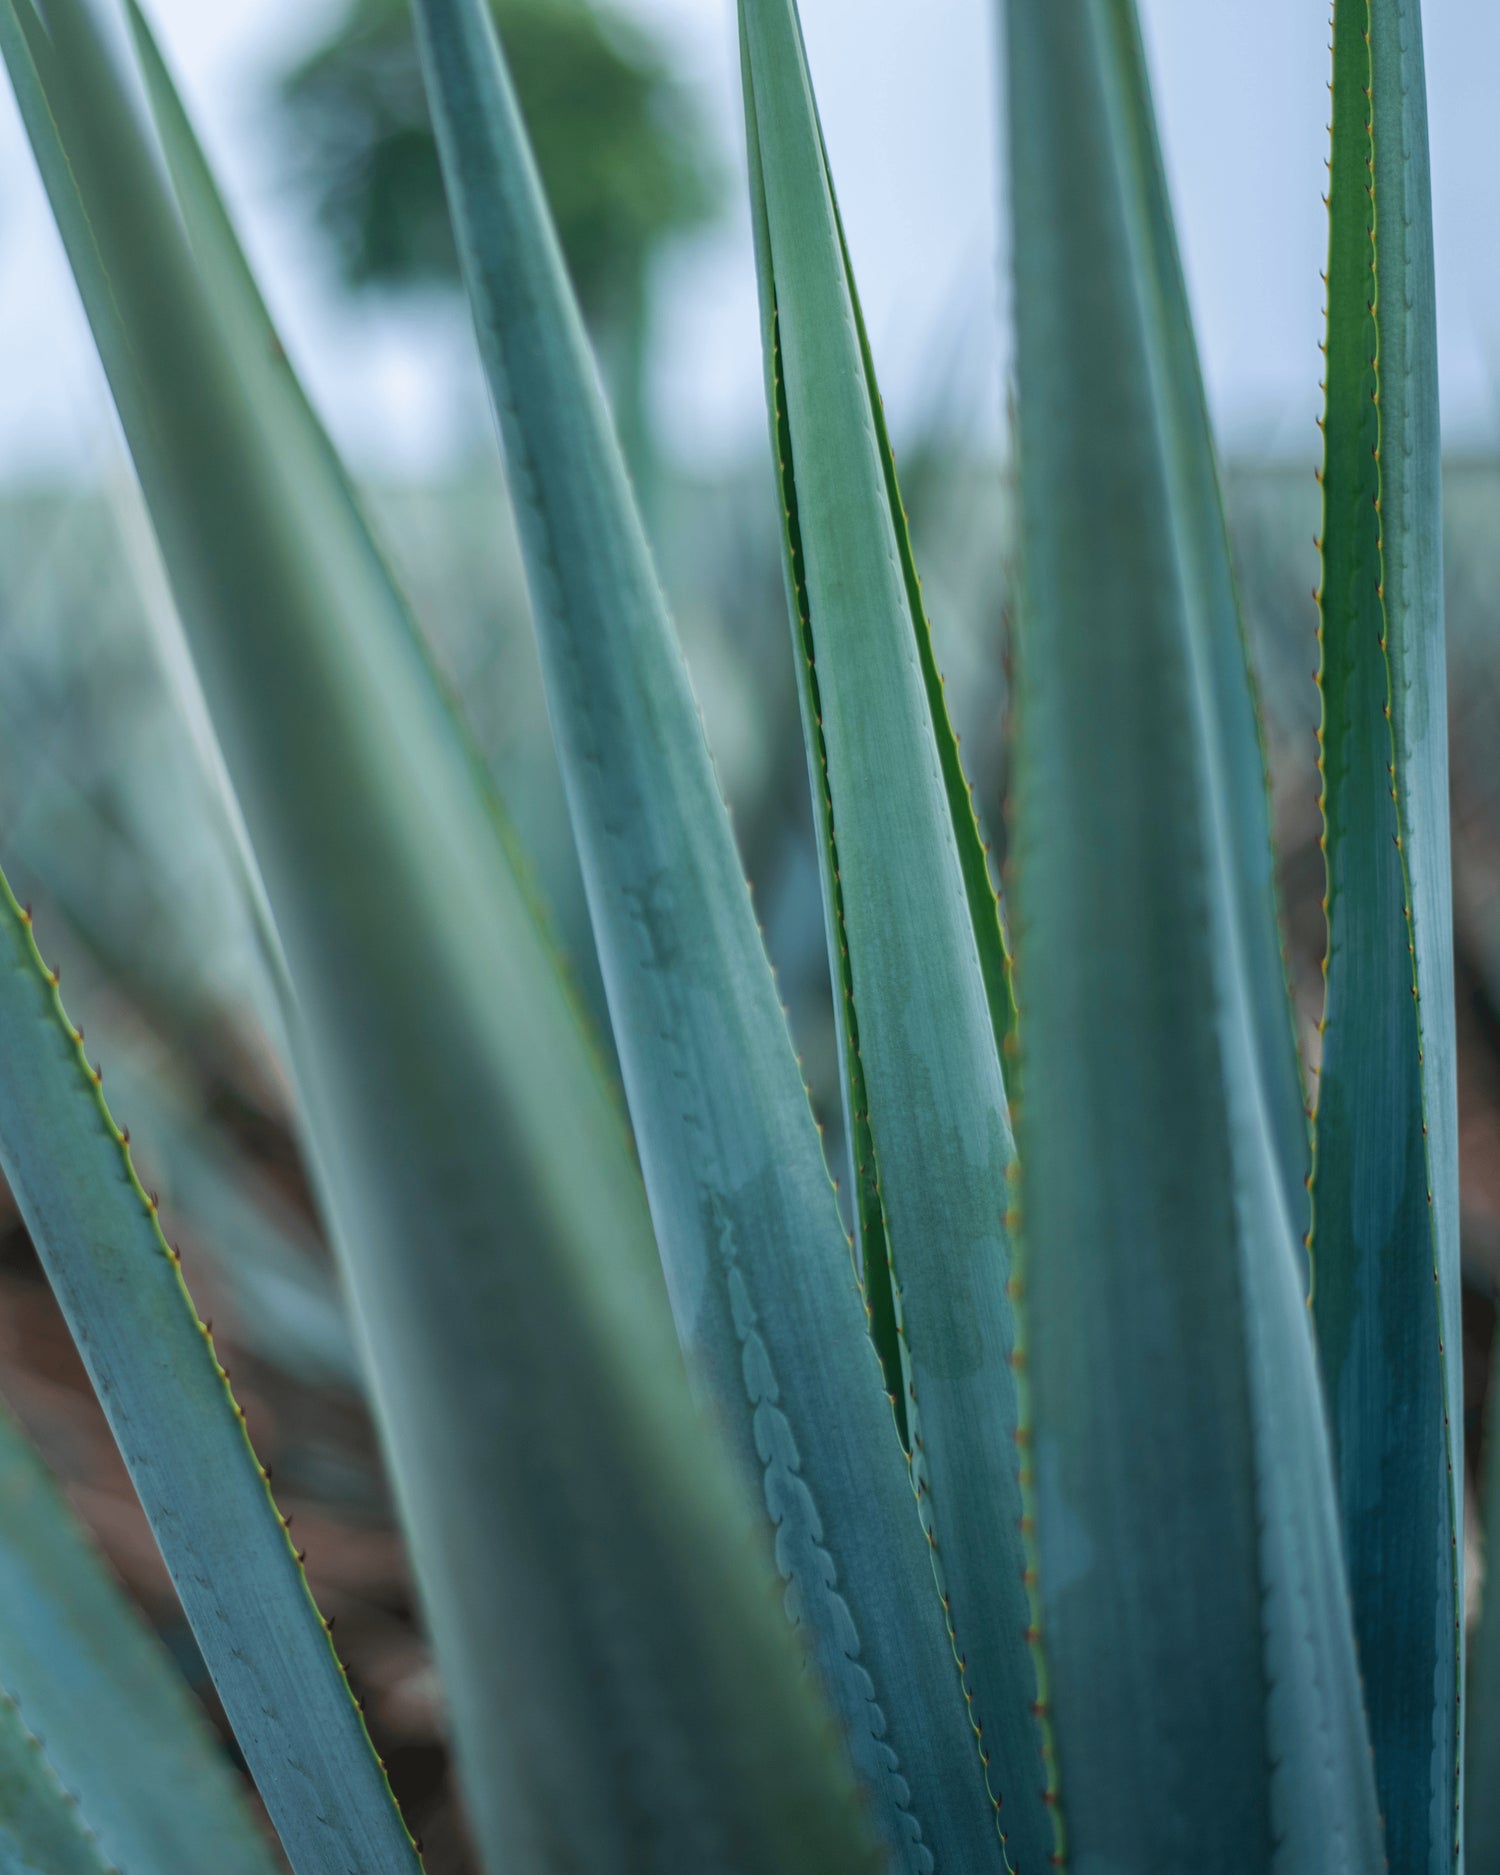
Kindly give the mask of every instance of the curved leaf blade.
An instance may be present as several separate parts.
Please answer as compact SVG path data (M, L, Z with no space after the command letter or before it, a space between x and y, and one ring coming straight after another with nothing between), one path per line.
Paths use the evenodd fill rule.
M66 153L47 175L275 912L297 997L296 1066L484 1854L492 1867L863 1869L869 1853L818 1703L805 1684L735 1481L692 1412L630 1146L473 761L319 430L275 381L286 366L275 350L241 343L243 278L213 262L212 228L198 227L192 254L80 0L49 7L60 55L46 69Z
M156 1201L134 1174L127 1132L116 1124L32 934L31 921L0 874L0 1162L54 1288L248 1763L296 1869L338 1875L350 1865L407 1873L419 1864L288 1535L212 1345L182 1282L179 1259L160 1232Z
M1430 194L1419 12L1403 0L1341 0L1335 14L1320 691L1328 949L1313 1188L1314 1309L1337 1455L1341 1511L1381 1799L1393 1867L1449 1870L1458 1851L1461 1765L1462 1454L1452 922Z
M790 1614L828 1689L884 1841L903 1869L1000 1867L999 1846L977 1768L964 1784L968 1728L898 1444L892 1431L832 1191L679 648L672 632L542 202L513 95L484 9L465 0L419 0L419 32L455 226L515 488L544 669L635 1131L681 1339L772 1525Z
M158 1875L198 1875L209 1865L230 1875L272 1875L278 1864L245 1807L242 1785L173 1663L78 1525L36 1453L7 1413L0 1409L0 1679L30 1732L45 1740L46 1758L94 1832L102 1858L121 1869L151 1869Z
M904 1446L909 1449L896 1299L883 1212L875 1186L874 1155L846 944L833 938L845 928L841 886L835 875L831 808L814 649L807 619L805 561L793 470L793 451L759 151L752 108L747 135L763 326L768 335L768 392L785 526L784 543L791 606L798 629L797 672L820 852L831 967L845 1006L842 1027L856 1207L856 1237L871 1324ZM1011 967L997 895L938 667L875 370L820 124L819 148L866 385L875 445L883 470L887 499L958 858L997 1048L1003 1061L1012 1055L1015 1020Z
M859 330L795 8L790 0L741 0L740 21L771 422L787 516L789 598L813 785L825 816L822 854L832 969L850 1072L844 1089L864 1221L867 1282L879 1273L873 1224L884 1233L913 1471L935 1571L1010 1863L1043 1867L1056 1848L1026 1561L1007 1220L1009 1170L1014 1156L997 1035L962 854L974 844L943 762L915 589Z
M1231 562L1219 473L1162 158L1154 130L1145 60L1132 40L1119 70L1125 97L1121 134L1130 140L1140 195L1144 248L1143 283L1163 333L1161 392L1167 410L1183 578L1194 587L1190 618L1202 637L1202 690L1221 767L1226 833L1225 853L1238 944L1250 1001L1255 1058L1282 1181L1286 1209L1296 1231L1300 1258L1309 1226L1310 1127L1283 947L1269 807L1267 767L1244 625Z
M343 1300L310 1226L256 1171L220 1128L190 1114L179 1091L140 1061L119 1062L111 1045L112 1081L123 1109L137 1117L143 1142L142 1161L160 1181L165 1200L210 1258L235 1312L238 1341L263 1361L296 1378L355 1392L366 1385Z
M1025 1096L1019 1119L1027 1375L1031 1393L1042 1633L1069 1860L1081 1867L1368 1871L1383 1861L1315 1364L1271 1102L1257 1053L1255 987L1240 939L1234 814L1209 639L1234 627L1200 576L1201 519L1181 486L1202 409L1174 392L1166 352L1182 331L1164 305L1159 178L1135 9L1124 0L1065 7L1006 5L1018 351L1023 597L1019 613L1013 915Z
M0 1693L0 1875L113 1875L70 1793L66 1793L43 1753L39 1740L27 1730L18 1706L8 1694Z

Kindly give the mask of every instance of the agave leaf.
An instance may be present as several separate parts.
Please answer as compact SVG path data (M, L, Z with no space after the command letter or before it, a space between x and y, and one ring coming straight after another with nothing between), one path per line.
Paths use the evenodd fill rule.
M274 381L286 366L271 344L243 346L244 319L223 309L245 286L203 225L189 251L118 80L80 0L53 0L40 63L47 108L29 119L280 929L298 1005L293 1053L485 1859L498 1867L864 1869L870 1853L819 1703L806 1686L735 1480L695 1418L676 1348L640 1181L624 1132L479 776L321 434Z
M135 1116L148 1165L174 1215L179 1215L209 1256L233 1306L239 1341L264 1361L301 1380L355 1390L365 1385L345 1309L333 1274L321 1260L310 1227L217 1127L191 1115L182 1096L160 1071L126 1057L113 1071L111 1083L123 1109Z
M790 1614L829 1691L882 1835L901 1869L1001 1867L1000 1854L921 1536L825 1164L683 662L658 586L487 11L477 0L418 0L420 39L460 251L510 464L545 673L632 1117L681 1338L772 1526Z
M347 551L363 555L367 579L377 588L413 652L426 668L426 687L437 691L452 733L472 762L475 784L485 796L510 868L531 898L536 917L543 918L525 858L493 787L462 710L450 695L360 498L287 356L195 132L149 24L136 0L122 0L142 73L146 95L188 241L213 293L214 308L226 325L226 345L243 368L253 373L256 394L274 410L277 428L307 456L325 501L343 508L340 531Z
M245 1807L242 1786L176 1668L76 1522L42 1463L9 1415L0 1408L0 1681L28 1729L45 1741L46 1759L96 1834L100 1856L120 1869L151 1869L157 1875L198 1875L209 1866L228 1875L271 1875L278 1864ZM15 1724L10 1707L0 1713L0 1736Z
M278 1080L288 1079L286 1022L292 994L280 941L189 654L177 622L170 591L139 488L126 466L118 463L108 491L116 530L131 566L166 710L185 733L184 768L191 777L200 810L190 822L204 860L223 873L222 933L245 946L249 968L239 997L244 1006L235 1011L242 1025L249 1021L256 1041L270 1053Z
M885 1233L914 1478L937 1577L1011 1864L1042 1865L1055 1848L1029 1635L1006 1221L1012 1142L996 1031L957 838L955 764L945 773L934 719L925 623L917 613L887 451L877 440L874 388L859 334L796 13L792 0L745 0L740 23L771 417L787 524L789 594L812 778L823 814L823 861L832 965L851 1070L845 1093L865 1218L865 1270L878 1272L872 1218Z
M954 836L997 1045L1003 1057L1010 1053L1016 1019L1011 968L999 901L973 799L973 790L964 772L958 738L952 726L911 541L909 521L900 490L896 464L826 148L819 121L818 132L824 177L833 213L867 389L876 444L883 465L889 509L908 598L916 648L929 707ZM756 239L765 240L764 219L756 214Z
M5 750L7 805L0 846L16 892L43 897L66 917L69 934L165 1040L229 1077L243 1067L246 1043L261 1036L277 1014L247 939L244 874L218 818L206 777L178 736L164 748L161 730L177 730L159 691L137 729L86 782L77 776L79 742L60 756L48 711L11 651L0 712L0 744ZM95 726L118 693L115 674L84 676L81 739L91 761L98 760ZM63 653L86 672L99 647L73 639ZM30 627L33 640L58 624L44 615L44 624ZM69 717L79 692L69 685Z
M213 283L215 307L231 327L226 339L236 356L255 364L260 392L276 401L279 416L309 453L318 453L329 498L336 487L351 510L346 529L370 558L414 642L426 656L426 646L367 517L362 502L284 350L281 339L242 248L218 186L149 23L137 0L121 0L157 135L188 240ZM449 698L456 733L465 734L465 720Z
M1221 764L1227 831L1225 856L1234 903L1235 931L1248 990L1255 1052L1288 1212L1296 1230L1300 1260L1309 1223L1310 1140L1307 1109L1283 949L1269 810L1268 776L1243 622L1230 556L1218 466L1163 166L1154 131L1144 61L1133 56L1122 61L1121 80L1128 88L1122 134L1129 138L1141 196L1147 254L1142 283L1163 332L1161 394L1169 414L1164 430L1172 456L1183 577L1195 590L1188 617L1202 638L1202 688Z
M553 937L552 909L501 794L502 777L486 757L419 626L361 496L348 475L286 355L195 132L144 14L134 0L124 0L154 119L190 241L216 284L215 305L234 330L236 355L262 374L262 396L278 400L287 421L310 453L321 457L322 482L331 501L336 493L348 511L344 519L349 542L367 556L371 577L378 582L449 714L451 731L469 754L476 785L485 796L509 866L538 923ZM566 899L576 877L576 856L552 856L550 885ZM580 975L579 1014L586 1022L590 1012L585 1006L596 961L575 951L570 958ZM589 1030L607 1078L614 1073L608 1039ZM566 935L574 945L588 943L582 908Z
M117 1125L34 939L30 919L0 877L0 1163L56 1292L221 1698L297 1872L414 1869L416 1858L318 1611L204 1324L199 1321L183 1284L178 1257L161 1233L156 1200L134 1173L127 1132Z
M28 1731L16 1701L7 1693L0 1693L0 1875L115 1875L106 1862L95 1837L81 1815L74 1794L65 1790L36 1736Z
M937 664L869 341L814 99L822 171L838 235L839 248L866 385L875 444L883 468L888 504L959 862L991 1018L1002 1060L1011 1054L1015 1020L1011 970L995 887ZM796 666L815 807L831 966L845 1003L841 1034L848 1089L857 1240L871 1329L882 1363L904 1446L910 1451L896 1299L882 1204L876 1187L875 1163L863 1069L851 1004L853 994L847 945L833 940L844 924L841 887L835 873L832 813L810 627L802 624ZM784 540L790 599L796 617L803 551L792 473L793 452L756 130L750 120L751 180L763 323L770 335L768 386L785 529Z
M1460 1765L1462 1484L1454 1002L1431 221L1420 26L1416 4L1340 0L1335 17L1320 689L1328 944L1313 1197L1314 1309L1337 1457L1339 1497L1383 1813L1394 1868L1449 1870L1457 1853Z
M1013 0L1006 8L1017 321L1023 587L1019 616L1013 918L1025 1091L1020 1117L1026 1366L1030 1386L1043 1648L1069 1862L1081 1868L1371 1870L1383 1857L1333 1497L1329 1450L1274 1118L1255 1040L1257 997L1239 931L1232 778L1250 757L1226 758L1208 639L1234 627L1197 575L1200 515L1181 490L1202 405L1170 393L1166 353L1187 327L1162 301L1181 282L1161 263L1159 177L1137 21L1127 0L1054 8Z

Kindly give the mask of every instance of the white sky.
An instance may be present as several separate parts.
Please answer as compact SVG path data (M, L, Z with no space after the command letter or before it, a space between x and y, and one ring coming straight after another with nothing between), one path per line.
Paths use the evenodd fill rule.
M805 32L866 312L897 430L941 400L981 437L999 437L1005 350L997 195L997 64L991 0L802 0ZM1161 119L1212 402L1224 441L1313 457L1319 364L1327 64L1327 0L1142 0ZM442 469L487 423L465 315L440 302L353 304L339 293L288 182L269 98L273 76L319 35L343 0L154 0L151 10L290 344L339 441L365 469L415 475ZM1500 445L1500 202L1489 151L1493 102L1483 85L1500 60L1500 8L1491 0L1426 0L1446 426L1455 444ZM0 481L99 466L114 445L105 392L7 88L0 90ZM760 444L763 421L752 256L739 189L724 228L671 256L665 265L655 389L670 437L685 457L708 464ZM684 75L700 88L732 164L743 160L732 0L615 0L669 32Z

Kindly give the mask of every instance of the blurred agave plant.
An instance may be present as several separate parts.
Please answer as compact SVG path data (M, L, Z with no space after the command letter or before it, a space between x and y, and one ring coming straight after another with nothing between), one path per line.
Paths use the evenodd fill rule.
M1316 1127L1309 1129L1281 958L1261 757L1192 336L1131 0L1007 0L1021 507L1011 965L932 650L793 0L741 0L739 14L771 435L841 1044L855 1234L847 1239L701 728L483 0L416 0L417 24L457 240L506 449L545 676L634 1138L555 962L513 836L335 456L288 366L143 18L130 9L135 78L89 0L0 0L2 47L107 372L274 917L299 1100L431 1629L477 1843L493 1871L1219 1871L1446 1870L1462 1862L1463 1627L1454 1067L1432 262L1417 0L1336 0L1321 642L1329 950ZM417 1859L213 1347L24 907L0 890L0 1153L281 1841L298 1875L412 1871ZM186 1702L17 1444L0 1535L0 1842L9 1866L59 1871L265 1871L271 1861ZM1475 1868L1500 1868L1500 1672L1476 1680L1468 1821Z

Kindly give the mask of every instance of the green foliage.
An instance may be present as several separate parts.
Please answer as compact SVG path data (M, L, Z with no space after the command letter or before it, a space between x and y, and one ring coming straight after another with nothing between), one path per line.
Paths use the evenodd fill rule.
M288 370L224 223L180 146L170 202L85 5L54 8L48 37L26 23L45 106L30 121L271 895L296 994L293 1051L315 1164L368 1354L374 1395L481 1830L525 1865L565 1854L591 1868L623 1867L640 1832L661 1830L668 1861L692 1863L701 1842L734 1840L747 1868L861 1866L864 1839L816 1707L802 1698L796 1662L727 1474L692 1417L639 1182L622 1124L537 920L504 825L329 448ZM320 1779L299 1817L309 1828L341 1798ZM69 161L50 163L49 135L67 138ZM574 1763L596 1771L580 1793Z
M406 205L442 175L505 451L546 691L631 1128L556 960L519 845L352 487L288 364L144 17L125 8L149 119L90 0L0 0L0 43L98 345L252 849L238 883L262 914L260 950L417 1577L477 1842L489 1870L676 1872L1321 1875L1461 1864L1462 1607L1453 1009L1430 221L1416 0L1339 0L1335 52L1322 684L1330 945L1309 1234L1309 1138L1281 955L1261 748L1184 285L1131 0L1004 3L1017 350L1020 554L1010 844L1013 969L942 688L793 0L739 0L750 188L789 622L820 864L856 1233L844 1231L684 663L589 355L563 189L523 128L533 5L498 9L514 83L484 0L416 0L433 158L403 15L363 3L297 95L356 76L355 140L388 140L372 192ZM254 1775L297 1873L413 1868L416 1858L135 1161L14 893L0 886L0 1153ZM264 1858L185 1704L2 1421L0 1430L0 1866L260 1869ZM261 1271L309 1279L295 1229L237 1201L237 1170L144 1076L126 1085L191 1208ZM588 13L557 1L544 30L579 33L566 160L620 182L626 169L588 73L635 69L634 136L654 80ZM1499 1688L1494 1619L1475 1653L1473 1837L1490 1853ZM450 266L356 222L354 271ZM669 219L663 185L649 214L604 192L605 250ZM328 1322L315 1283L296 1318Z
M1095 7L1084 17L1016 5L1009 10L1022 504L1015 927L1025 1098L1019 1129L1042 1623L1070 1855L1100 1867L1123 1838L1142 1868L1374 1868L1382 1855L1323 1416L1268 1083L1262 1071L1242 918L1272 909L1238 889L1241 866L1264 866L1264 820L1248 850L1231 814L1233 736L1250 734L1250 710L1214 680L1214 637L1239 643L1233 612L1222 607L1224 529L1206 521L1191 481L1205 459L1202 398L1181 358L1183 286L1158 207L1162 176L1146 104L1142 47L1128 7ZM1283 1006L1270 1040L1289 1033Z
M183 1875L211 1866L230 1875L271 1875L275 1861L250 1816L240 1788L175 1668L82 1532L18 1427L0 1410L0 1512L6 1537L0 1548L0 1595L7 1614L0 1632L0 1681L22 1724L45 1743L46 1764L95 1837L104 1860L118 1868L142 1867ZM14 1729L15 1717L0 1713L0 1726Z
M929 1567L881 1393L831 1188L698 717L549 232L514 102L479 7L463 0L423 0L417 13L478 329L514 475L538 493L519 515L548 688L655 1230L685 1352L711 1391L725 1432L766 1518L803 1643L827 1686L881 1834L909 1868L999 1866L993 1824L975 1763L970 1788L949 1789L946 1770L969 1750Z
M109 1870L91 1833L45 1757L39 1740L27 1730L15 1701L8 1697L0 1698L0 1854L0 1869L7 1875L26 1875L45 1869L52 1875L109 1875Z
M1313 1188L1313 1301L1338 1463L1340 1505L1389 1852L1394 1868L1450 1869L1460 1844L1463 1526L1455 1056L1433 271L1420 22L1407 0L1361 0L1336 9L1323 528L1321 739L1329 936ZM1389 1514L1392 1501L1413 1507L1407 1518Z
M353 1859L374 1871L414 1868L411 1847L323 1623L306 1589L300 1558L273 1500L205 1324L198 1319L182 1282L177 1254L160 1232L156 1197L141 1184L131 1160L129 1134L112 1117L78 1031L65 1014L56 979L37 951L30 915L0 882L0 962L8 994L0 1002L0 1036L9 1087L26 1089L0 1105L0 1160L76 1340L184 1606L270 1811L298 1868L333 1872ZM321 1794L316 1812L305 1801L309 1786Z
M960 823L937 753L931 693L918 647L926 632L899 549L900 510L875 433L876 396L857 335L851 289L793 5L769 0L739 9L769 393L787 532L787 574L811 771L822 795L820 854L846 1061L845 1119L855 1150L867 1295L887 1284L900 1358L899 1390L919 1504L949 1633L1008 1854L1025 1866L1052 1852L1048 1773L1032 1708L1038 1697L1024 1554L1007 1210L1013 1150L999 1052L955 830L977 845L971 813ZM980 907L990 945L999 944L992 894Z
M617 14L609 0L490 0L490 11L504 38L524 120L573 285L596 340L625 450L644 494L653 487L655 467L644 374L650 327L649 270L661 244L711 218L723 197L718 157L690 99L648 32ZM457 286L459 265L418 58L409 0L352 0L330 36L283 81L280 96L299 156L295 167L349 283L356 287Z
M719 178L692 104L647 33L592 0L491 0L530 142L575 290L590 323L617 321L634 307L650 255L661 241L700 222L717 204ZM283 81L283 100L300 155L297 167L352 285L458 284L458 264L407 0L352 0L330 36Z

